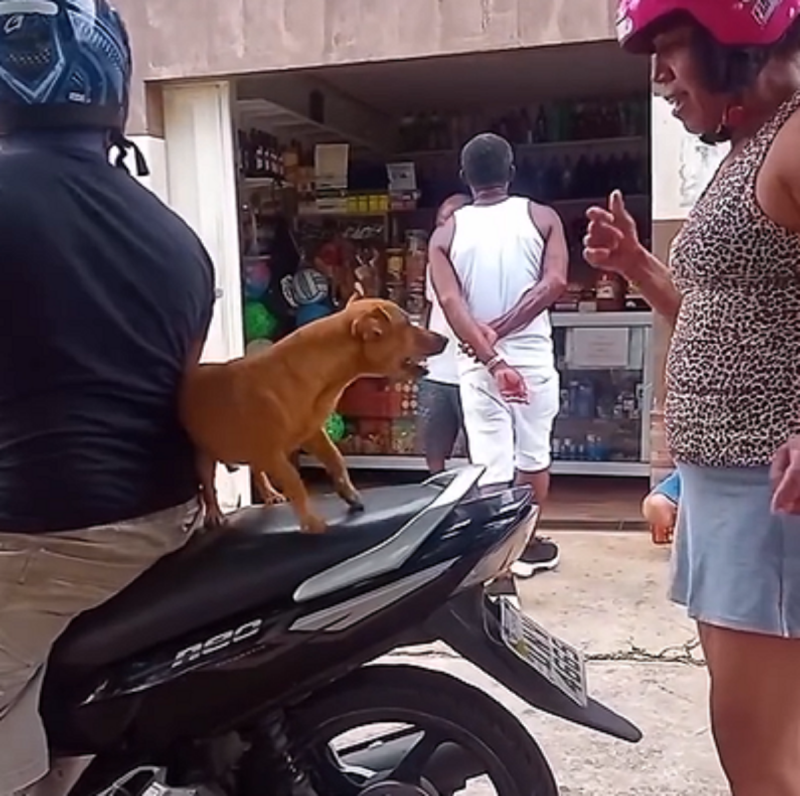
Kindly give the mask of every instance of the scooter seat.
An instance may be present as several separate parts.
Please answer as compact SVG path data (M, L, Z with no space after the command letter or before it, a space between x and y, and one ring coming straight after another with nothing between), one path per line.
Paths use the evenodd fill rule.
M295 590L310 577L371 548L388 539L436 498L441 490L428 484L374 488L363 492L364 512L351 512L336 495L314 497L315 510L328 521L328 531L322 535L303 534L289 505L245 508L231 515L221 530L206 531L180 551L164 559L111 601L75 620L56 645L51 656L51 669L95 669L256 607L289 603Z

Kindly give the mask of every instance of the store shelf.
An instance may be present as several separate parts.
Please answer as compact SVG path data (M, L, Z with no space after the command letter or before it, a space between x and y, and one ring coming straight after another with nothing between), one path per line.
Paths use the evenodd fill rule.
M553 462L552 473L556 475L587 475L621 477L649 477L651 467L645 462L634 462L612 461L607 462L558 460ZM419 456L376 455L344 456L348 468L354 470L413 471L425 472L427 468L424 458ZM300 467L318 469L323 466L312 457L300 456ZM464 466L469 462L465 459L456 459L449 462L450 467Z
M247 177L240 179L240 186L246 189L255 189L269 187L287 188L286 184L279 180L273 177Z
M554 201L545 202L554 208L562 210L577 208L588 208L594 205L606 205L608 199L604 196L599 197L552 200ZM649 195L643 194L629 194L624 197L626 205L631 206L639 204L646 204L649 206L651 199Z
M303 220L311 220L335 218L349 219L370 218L377 218L386 219L393 212L389 210L381 211L348 211L334 210L330 211L320 210L299 210L297 214L297 218Z
M611 326L638 327L642 326L648 327L653 325L653 313L649 311L595 312L562 312L551 313L551 324L556 327L607 327Z
M648 136L625 136L618 137L591 139L583 139L527 144L512 144L516 152L525 153L543 151L585 149L595 149L603 147L614 148L620 148L636 146L647 146L649 142ZM401 153L393 156L393 161L398 162L427 158L455 156L459 155L460 149L423 150Z
M575 461L557 460L552 463L552 473L558 475L586 475L628 477L648 477L650 473L650 465L644 462L610 461L603 462L591 461Z
M254 126L275 131L283 137L290 138L296 137L312 141L323 141L328 139L335 131L283 106L265 99L252 99L237 100L237 108L243 128Z
M359 469L407 471L426 471L425 459L420 456L404 456L380 454L378 455L348 455L344 457L349 469ZM323 467L316 459L304 455L300 457L300 466L317 469ZM454 460L453 465L466 464L466 460Z

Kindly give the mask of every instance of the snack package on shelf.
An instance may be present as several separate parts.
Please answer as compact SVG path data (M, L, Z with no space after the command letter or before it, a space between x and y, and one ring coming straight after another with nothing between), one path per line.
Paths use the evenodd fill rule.
M357 454L362 455L385 455L391 452L392 446L392 425L391 420L370 418L362 418L357 420L356 424Z
M326 276L330 284L331 297L335 307L343 307L354 292L356 279L347 257L347 249L345 241L340 236L335 236L329 240L322 243L315 252L312 259L314 268Z
M384 290L386 298L404 307L406 300L405 265L405 249L397 248L387 250L386 270Z
M420 453L418 442L417 424L414 418L403 418L392 421L391 426L391 454L396 455L411 456Z
M393 389L392 409L393 417L411 417L416 416L418 409L418 398L419 388L417 383L413 381L406 382L396 382L392 385Z

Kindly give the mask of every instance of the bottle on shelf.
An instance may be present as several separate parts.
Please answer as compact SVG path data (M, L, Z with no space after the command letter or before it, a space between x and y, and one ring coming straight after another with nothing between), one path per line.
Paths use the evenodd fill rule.
M597 275L595 284L596 304L598 312L619 312L625 310L626 288L624 280L617 274L601 270Z
M536 117L535 127L532 136L533 143L546 143L551 140L550 135L550 123L545 105L541 104Z
M414 114L410 112L405 112L401 118L399 131L400 143L402 150L409 153L415 149L415 134L414 130L415 126L415 118Z
M518 143L524 145L532 144L534 140L534 123L531 118L527 107L522 107L519 112L518 123Z

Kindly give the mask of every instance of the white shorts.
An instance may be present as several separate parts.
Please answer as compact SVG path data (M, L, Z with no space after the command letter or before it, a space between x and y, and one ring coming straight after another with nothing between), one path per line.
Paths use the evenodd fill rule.
M560 407L560 379L556 370L529 369L517 368L525 378L528 388L529 400L527 404L508 403L501 397L491 374L484 368L470 370L461 375L461 393L465 427L468 438L471 462L487 468L480 483L484 485L513 482L517 471L536 473L549 469L551 462L551 440L553 424Z

